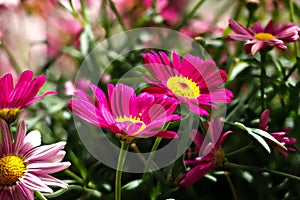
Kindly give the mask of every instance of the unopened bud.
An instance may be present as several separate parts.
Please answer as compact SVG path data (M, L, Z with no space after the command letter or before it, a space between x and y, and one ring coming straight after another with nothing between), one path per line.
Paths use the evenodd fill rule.
M247 8L251 11L255 11L258 7L260 3L260 0L246 0L246 4Z
M195 37L194 40L199 44L203 46L205 46L206 43L204 38L199 36L197 37Z

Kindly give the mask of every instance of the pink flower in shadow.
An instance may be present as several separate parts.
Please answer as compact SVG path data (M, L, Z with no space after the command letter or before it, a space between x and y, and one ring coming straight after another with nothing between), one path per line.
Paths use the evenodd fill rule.
M195 152L194 152L197 156L192 160L185 160L185 165L192 168L190 171L184 174L183 178L180 183L181 186L188 187L194 184L200 179L207 173L208 173L211 168L223 167L225 160L225 155L221 148L222 143L225 139L232 131L228 131L223 134L221 134L223 126L219 118L215 118L210 121L208 129L208 133L210 136L209 140L196 130L192 131L191 135L194 141L195 147Z
M296 143L296 138L291 137L287 137L288 132L289 134L290 128L284 128L284 130L277 132L270 133L271 137L272 136L288 149L290 151L297 151L292 147L290 146L295 143ZM261 115L260 118L259 128L264 131L269 132L269 128L268 124L269 120L269 110L264 110ZM269 144L281 152L284 156L288 156L288 152L281 148L281 147L270 141L267 141Z

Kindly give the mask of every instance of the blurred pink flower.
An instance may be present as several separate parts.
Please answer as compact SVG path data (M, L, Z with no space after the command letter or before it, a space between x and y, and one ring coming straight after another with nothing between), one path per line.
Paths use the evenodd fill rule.
M127 26L132 27L136 25L139 20L136 19L143 19L145 14L148 10L152 9L153 0L144 0L140 1L136 0L114 0L114 2L116 6ZM156 5L155 5L158 16L160 16L166 23L170 25L174 25L179 22L183 13L185 12L186 6L182 5L188 4L188 0L161 0L159 1L155 1Z
M90 81L86 79L80 79L76 81L74 85L71 81L69 81L65 82L65 94L68 95L73 95L78 91L84 92L85 94L88 90L90 85Z
M227 76L226 72L222 70L218 70L214 61L210 60L205 61L198 57L190 55L185 55L181 61L179 56L176 52L172 52L172 63L164 52L157 53L153 51L150 53L143 54L145 66L152 76L152 78L144 77L146 81L155 85L143 89L144 92L155 94L164 94L172 97L176 97L180 103L184 103L189 107L191 111L199 115L204 116L202 115L209 116L208 107L217 108L213 103L223 103L227 104L230 103L233 96L232 92L222 87L223 83L227 81Z
M292 147L290 146L295 143L296 143L296 138L288 137L287 136L287 135L290 130L290 128L285 128L284 130L280 132L274 132L269 134L272 136L288 149L290 151L297 151ZM264 110L261 115L260 118L259 128L264 131L269 132L268 121L269 123L269 110ZM285 156L289 155L288 154L288 152L281 148L281 147L270 141L268 141L268 143L278 150Z
M108 128L111 132L120 136L125 136L126 138L145 137L153 136L167 138L174 138L178 137L175 131L162 131L161 128L167 122L180 119L180 116L171 114L176 110L177 102L172 98L165 96L161 96L156 98L152 95L147 93L143 93L137 96L132 88L123 84L118 84L115 86L108 84L108 99L102 90L92 83L90 86L96 98L95 100L83 92L75 92L76 97L71 100L68 105L69 109L76 115L90 123L103 128Z
M11 8L15 8L19 5L20 1L21 0L0 0L0 9L2 8L6 8L10 9Z
M7 124L4 120L0 119L0 128L2 135L2 139L0 143L0 199L5 200L13 200L20 199L33 200L34 198L34 190L46 193L51 193L54 191L47 186L50 185L65 188L69 186L60 180L48 175L64 170L70 166L70 162L61 162L65 155L65 151L62 150L66 143L64 142L59 142L55 144L41 146L41 134L37 131L32 131L26 135L26 128L24 120L21 122L17 130L16 136L14 140L12 139L12 135Z
M283 26L279 25L274 26L271 19L264 29L261 22L256 22L251 29L245 27L240 24L232 19L229 19L229 27L235 32L229 35L227 39L241 41L247 40L244 46L245 50L249 55L253 56L259 51L267 47L272 47L276 46L281 49L285 50L287 48L284 43L287 42L293 42L299 39L299 34L300 28L291 23L287 25Z
M70 46L74 45L75 47L79 47L79 39L82 29L83 29L81 24L74 18L67 13L57 10L56 10L47 18L48 28L47 34L48 48L48 53L49 57L57 55L61 51L64 46Z
M185 174L184 174L183 178L180 183L181 186L188 187L194 184L206 174L212 168L223 167L225 160L225 154L221 149L221 145L225 139L233 131L228 131L222 135L222 124L219 118L216 118L209 121L208 134L210 134L210 139L208 142L206 139L201 133L194 129L191 135L194 139L194 143L196 148L194 153L198 156L192 160L185 160L185 165L193 168Z
M44 85L46 78L44 75L38 76L33 79L33 71L27 70L20 74L15 87L13 83L13 76L9 73L4 76L0 78L0 118L4 119L9 123L13 122L16 118L19 112L24 108L46 96L50 94L56 94L56 91L49 91L43 94L36 96L40 89Z
M182 6L188 4L188 1L186 0L159 0L161 1L156 1L156 7L158 11L158 13L168 24L173 25L174 25L179 22L183 13L185 10L186 6ZM144 0L143 2L146 8L151 8L153 3L153 0Z

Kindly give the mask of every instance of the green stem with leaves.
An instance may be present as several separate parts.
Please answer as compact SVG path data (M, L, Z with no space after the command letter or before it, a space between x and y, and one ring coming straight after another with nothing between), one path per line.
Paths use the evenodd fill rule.
M118 162L116 171L115 188L115 200L121 200L121 188L122 172L126 157L130 144L125 141L121 140L121 147L118 159Z
M225 167L239 169L247 170L257 172L267 172L269 173L278 175L293 179L300 181L300 177L290 174L278 171L265 168L256 167L252 166L236 164L228 162L226 162L225 165Z

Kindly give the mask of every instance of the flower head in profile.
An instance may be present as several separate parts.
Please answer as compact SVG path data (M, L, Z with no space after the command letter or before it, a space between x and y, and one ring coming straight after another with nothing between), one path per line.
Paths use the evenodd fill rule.
M127 138L144 137L154 136L168 138L173 138L177 137L177 132L161 130L162 126L169 121L180 119L180 116L173 114L177 106L177 102L173 99L166 96L161 96L156 98L152 95L147 93L142 93L137 96L134 90L129 86L122 84L118 84L114 86L111 84L108 85L108 99L102 90L92 83L90 86L96 98L95 100L83 92L75 92L76 97L71 100L68 106L72 111L73 113L92 124L104 128L108 128L111 132Z
M181 62L179 55L175 52L172 52L172 63L164 52L157 53L153 51L152 53L143 54L144 60L144 65L153 77L154 78L144 77L145 80L154 85L146 88L143 91L154 94L164 94L172 97L176 97L180 103L184 103L189 107L192 112L202 116L209 116L208 107L217 108L213 103L230 103L233 96L232 92L222 87L223 83L227 80L227 76L226 72L222 70L218 70L214 61L210 60L205 61L198 57L190 55L184 56Z
M0 78L0 118L4 119L9 123L14 122L19 112L24 108L44 97L50 94L56 94L56 91L49 91L43 94L36 96L40 89L46 81L46 77L43 75L33 78L33 71L27 70L20 75L15 86L14 87L13 79L12 75L9 73Z
M287 136L287 135L290 130L289 128L285 128L285 130L278 132L274 132L269 134L272 136L288 149L290 151L297 151L292 147L290 146L295 143L296 143L296 138L288 137ZM269 110L264 110L260 117L260 119L259 128L264 131L269 132L268 121L269 123ZM282 148L274 143L270 141L268 141L269 144L278 150L285 156L289 155L287 154L289 153Z
M194 139L195 149L195 153L197 156L192 160L185 160L185 165L192 168L190 171L184 174L183 178L180 183L181 186L188 187L195 183L207 173L208 173L211 168L215 168L222 167L225 161L225 155L221 148L221 145L227 136L232 131L228 131L222 135L222 124L219 118L215 118L210 121L208 129L208 133L211 137L207 140L202 134L196 130L193 130L192 134L191 134Z
M65 142L59 142L55 144L41 146L41 134L37 131L32 131L26 135L26 130L25 123L21 122L18 128L14 142L12 138L11 133L7 124L4 120L0 119L0 128L2 136L2 140L0 143L0 199L7 200L23 199L30 200L34 199L33 191L39 191L45 193L51 193L54 191L47 185L58 186L64 188L68 188L68 185L60 180L48 175L50 174L58 172L67 168L70 166L70 162L61 162L66 152L62 150L65 146Z
M299 39L299 34L300 28L291 23L287 25L283 26L279 25L274 25L271 19L264 29L260 21L255 23L252 28L247 28L232 19L229 19L229 27L235 32L227 37L232 40L242 41L246 40L247 41L244 46L245 50L249 55L253 56L259 51L265 48L271 48L275 46L283 50L287 49L284 43L293 42Z

